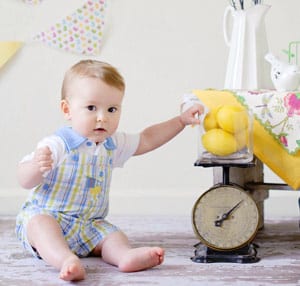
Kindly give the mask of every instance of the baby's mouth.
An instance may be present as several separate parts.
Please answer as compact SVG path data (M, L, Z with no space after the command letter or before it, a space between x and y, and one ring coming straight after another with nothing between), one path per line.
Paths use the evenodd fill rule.
M107 131L103 128L95 128L94 131L98 132L102 132Z

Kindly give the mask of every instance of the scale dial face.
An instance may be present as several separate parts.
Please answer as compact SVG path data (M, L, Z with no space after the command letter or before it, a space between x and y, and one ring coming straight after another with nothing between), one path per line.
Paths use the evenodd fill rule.
M215 250L226 251L237 249L246 245L253 240L258 230L259 220L259 212L256 203L248 193L242 189L236 186L225 185L211 188L199 197L194 206L192 216L194 232L199 238L202 243Z

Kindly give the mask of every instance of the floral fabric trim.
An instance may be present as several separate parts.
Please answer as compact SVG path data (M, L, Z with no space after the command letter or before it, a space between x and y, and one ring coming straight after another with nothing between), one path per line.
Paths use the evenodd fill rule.
M250 91L242 90L233 93L237 100L253 113L254 116L260 123L289 154L295 154L300 148L300 91L290 92L279 92L271 90Z

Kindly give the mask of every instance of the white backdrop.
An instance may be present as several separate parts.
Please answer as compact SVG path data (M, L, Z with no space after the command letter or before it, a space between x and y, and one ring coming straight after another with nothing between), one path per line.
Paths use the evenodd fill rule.
M126 79L127 87L120 130L136 132L151 124L167 119L178 114L182 95L192 89L223 88L228 51L223 39L222 28L223 11L229 2L225 0L215 0L211 1L197 0L180 1L176 0L108 0L107 19L103 46L99 55L94 58L109 62L118 68ZM1 138L0 159L0 214L15 214L27 192L20 189L16 180L16 165L23 155L32 151L39 139L51 133L64 123L59 109L60 89L64 72L71 65L85 57L68 53L48 47L40 43L29 43L30 36L45 29L83 5L84 0L44 0L41 5L34 6L26 5L20 0L0 0L0 41L14 40L28 42L0 72L0 94L2 102L0 117ZM145 155L133 158L121 169L115 171L111 188L111 213L154 213L158 214L177 213L189 213L196 198L212 185L212 169L192 167L197 155L196 130L189 127L168 144L155 151ZM270 0L264 2L272 6L266 17L266 26L270 51L285 59L282 49L286 49L290 41L300 40L299 28L300 24L300 0ZM280 180L266 168L265 175L267 181L276 182ZM296 206L288 206L283 214L297 213ZM284 199L291 197L294 204L296 193L284 192ZM275 200L281 192L276 191ZM277 207L270 207L272 212Z

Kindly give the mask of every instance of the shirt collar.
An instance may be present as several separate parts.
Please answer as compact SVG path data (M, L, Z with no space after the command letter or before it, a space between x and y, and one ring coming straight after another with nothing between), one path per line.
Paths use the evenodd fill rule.
M88 140L87 138L82 136L77 133L70 127L63 127L58 130L54 133L58 136L63 140L66 146L68 152L79 147L82 144ZM111 137L107 137L103 144L104 146L107 150L112 150L116 149L116 146Z

